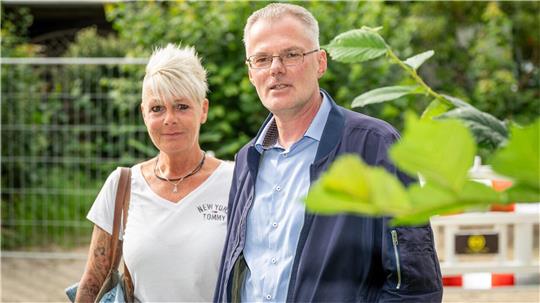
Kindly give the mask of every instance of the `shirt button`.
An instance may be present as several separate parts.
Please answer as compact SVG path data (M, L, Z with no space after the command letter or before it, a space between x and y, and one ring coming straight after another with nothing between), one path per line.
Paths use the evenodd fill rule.
M276 186L275 190L279 192L281 189L281 187L280 186Z
M267 300L271 300L272 298L272 296L268 294L267 293L266 298Z
M277 262L276 258L272 258L271 261L272 264L275 264Z
M272 227L277 228L278 224L277 222L273 222L272 225Z

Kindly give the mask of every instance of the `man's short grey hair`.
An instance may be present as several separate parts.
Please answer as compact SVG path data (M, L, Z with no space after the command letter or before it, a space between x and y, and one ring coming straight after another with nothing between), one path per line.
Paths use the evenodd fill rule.
M314 17L307 9L299 5L282 3L272 3L252 13L248 19L244 28L244 35L243 39L246 49L248 45L248 34L254 24L261 19L278 20L283 17L287 16L291 16L297 19L306 25L306 30L315 47L319 48L319 28L317 20Z
M169 99L171 103L174 98L183 97L200 103L205 99L208 88L206 73L194 48L189 46L185 47L173 44L169 44L165 47L161 48L156 48L148 61L143 82L142 97L150 90L155 97L162 103Z

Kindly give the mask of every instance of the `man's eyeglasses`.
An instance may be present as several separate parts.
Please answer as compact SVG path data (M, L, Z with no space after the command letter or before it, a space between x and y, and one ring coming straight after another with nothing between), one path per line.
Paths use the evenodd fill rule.
M291 50L283 52L280 54L275 56L271 55L263 54L250 56L246 61L250 68L255 69L262 69L269 68L272 63L274 58L279 58L282 64L286 66L293 66L297 65L302 64L305 56L319 51L319 48L314 50L303 53L299 50Z

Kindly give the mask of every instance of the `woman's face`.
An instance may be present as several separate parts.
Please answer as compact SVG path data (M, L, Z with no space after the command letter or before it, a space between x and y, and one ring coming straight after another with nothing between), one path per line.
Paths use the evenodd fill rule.
M208 100L204 99L201 103L189 99L185 97L178 97L171 100L166 100L162 105L157 97L153 94L151 90L146 90L143 96L143 100L141 105L141 109L144 121L151 139L154 144L160 151L170 155L189 151L198 146L198 142L200 125L206 122L208 109Z

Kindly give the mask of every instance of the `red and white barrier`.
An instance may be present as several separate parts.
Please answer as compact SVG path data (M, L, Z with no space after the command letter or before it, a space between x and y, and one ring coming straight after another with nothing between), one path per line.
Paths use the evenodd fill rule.
M502 286L515 286L515 279L514 274L486 273L466 273L462 275L446 276L443 277L443 286L453 286L462 287L465 289L489 289L493 287Z
M446 216L437 216L432 218L431 223L434 230L436 239L441 236L439 231L442 227L442 236L444 240L444 250L438 251L439 257L443 260L440 264L443 277L443 285L448 286L459 286L465 288L489 288L495 286L510 286L516 284L516 275L540 275L540 265L538 261L533 259L533 227L540 223L539 212L520 212L518 203L515 212L502 212L468 213ZM499 251L487 261L478 261L474 259L470 261L464 261L456 254L455 235L459 233L462 226L487 226L497 233L499 238ZM509 226L513 226L513 238L510 244L513 249L513 258L509 258L507 243L508 243Z
M467 213L445 216L436 216L430 219L436 239L443 240L444 247L443 251L438 251L439 257L443 260L440 264L443 277L443 286L456 286L468 289L487 289L499 286L512 286L526 280L533 276L537 281L540 276L540 267L538 259L533 259L533 238L534 226L540 224L540 203L534 204L524 204L492 205L489 212L477 213ZM512 182L495 174L489 166L481 165L480 157L476 157L474 165L469 172L470 178L502 191L511 186ZM482 254L482 249L476 251L480 253L476 257L473 250L469 258L457 255L463 253L463 243L464 236L469 240L473 237L480 242L479 247L487 243L488 238L496 238L498 246L496 250L487 254ZM513 227L512 241L509 241L509 231ZM509 258L509 246L514 254ZM466 243L474 248L474 241ZM461 246L456 250L456 242ZM471 250L464 252L469 254Z

